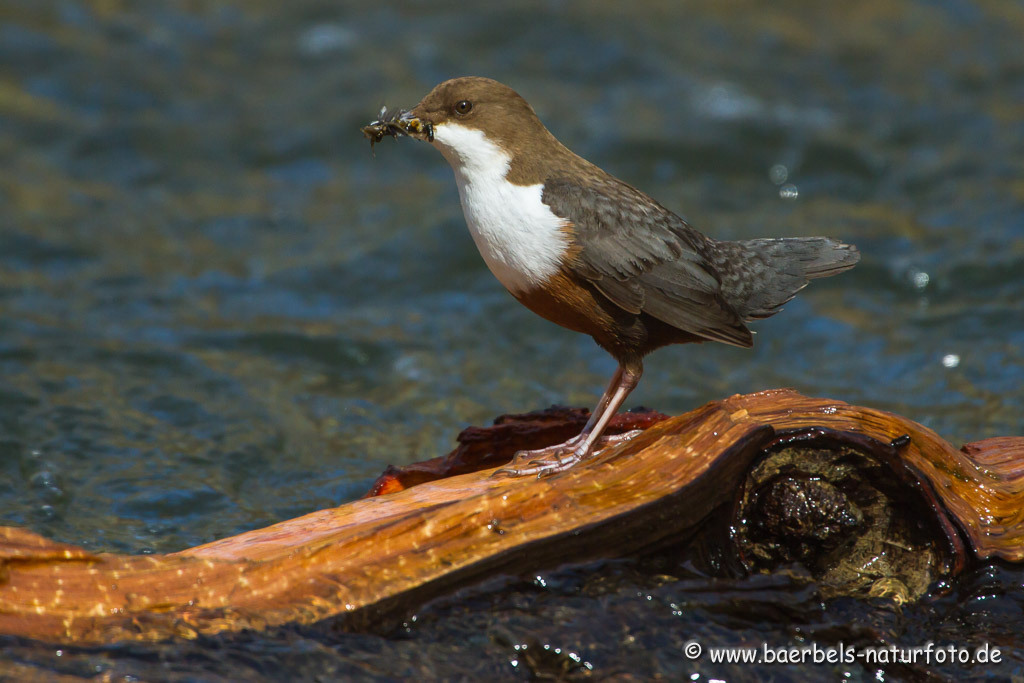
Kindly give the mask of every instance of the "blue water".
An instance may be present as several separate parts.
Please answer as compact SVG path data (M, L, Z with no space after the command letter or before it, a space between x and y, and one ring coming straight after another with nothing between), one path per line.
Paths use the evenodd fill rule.
M696 344L657 351L630 403L677 414L724 395L781 386L897 412L934 428L954 443L1024 432L1024 54L1024 10L1019 3L874 1L829 7L803 3L538 3L495 5L245 1L179 3L10 0L0 8L0 520L95 550L138 553L176 550L356 498L384 467L443 455L463 426L556 403L591 406L615 365L592 341L541 320L513 301L487 271L466 232L449 167L430 147L408 140L381 142L374 156L358 131L383 105L408 107L444 78L471 73L506 81L530 100L549 127L570 148L652 195L716 238L825 234L857 244L864 258L855 271L810 286L779 315L759 323L753 351ZM453 673L520 675L493 639L479 657L460 649ZM269 671L291 656L292 633L241 645ZM398 645L368 636L314 645L357 660ZM159 649L186 675L213 676L202 664L188 664L190 647ZM130 655L107 653L122 673L157 675ZM623 597L622 621L641 629L645 609ZM663 642L664 657L646 673L685 673ZM783 618L765 616L754 624L784 639ZM441 634L431 662L462 639ZM1000 608L1022 618L1019 594ZM1019 591L1021 576L1010 569L1004 582ZM728 619L711 616L709 629L727 629Z

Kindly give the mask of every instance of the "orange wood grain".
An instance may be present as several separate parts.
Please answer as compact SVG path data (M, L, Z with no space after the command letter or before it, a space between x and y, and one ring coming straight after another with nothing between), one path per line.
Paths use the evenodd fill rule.
M898 456L933 489L978 556L1024 561L1024 438L991 439L957 450L922 425L889 413L779 390L729 398L653 425L637 437L567 471L544 478L494 478L490 469L423 483L392 494L363 499L172 554L144 556L97 554L49 541L24 530L0 527L0 632L51 641L87 643L161 639L335 618L344 626L359 628L487 575L528 571L594 558L624 555L691 531L722 503L729 502L751 461L778 431L818 426L888 441L907 433L911 439Z

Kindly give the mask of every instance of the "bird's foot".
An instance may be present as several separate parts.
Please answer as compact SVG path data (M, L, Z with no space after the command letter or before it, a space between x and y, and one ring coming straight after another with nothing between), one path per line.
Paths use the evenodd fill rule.
M518 451L508 465L495 471L493 476L502 477L514 477L534 475L539 477L564 471L586 458L592 457L609 447L627 441L643 430L634 430L620 434L602 437L588 447L583 434L562 443L540 449Z
M565 470L586 457L586 453L577 450L576 439L560 444L536 450L526 450L517 452L508 465L495 471L493 476L500 477L515 477L531 475L541 476L560 472Z

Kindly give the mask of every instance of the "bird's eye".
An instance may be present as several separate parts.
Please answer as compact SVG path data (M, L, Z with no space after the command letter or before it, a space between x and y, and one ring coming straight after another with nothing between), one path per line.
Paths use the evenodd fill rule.
M468 114L472 110L473 106L472 102L465 100L461 100L455 104L454 111L457 115L464 116Z

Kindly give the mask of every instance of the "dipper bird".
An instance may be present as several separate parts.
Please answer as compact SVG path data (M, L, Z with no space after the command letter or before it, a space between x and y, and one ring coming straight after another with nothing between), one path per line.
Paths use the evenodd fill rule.
M491 272L518 301L537 314L564 327L589 335L618 361L618 367L581 434L560 445L519 453L505 474L518 475L560 471L589 456L614 437L601 440L603 430L641 378L644 355L667 344L712 341L748 348L754 343L747 322L773 315L812 279L831 276L855 266L859 259L857 248L826 237L784 238L720 241L705 236L649 196L573 153L548 132L529 103L509 87L486 77L462 77L440 83L412 110L387 113L362 130L373 141L403 133L432 143L452 166L466 222L474 241Z

